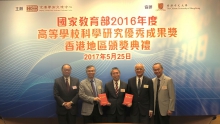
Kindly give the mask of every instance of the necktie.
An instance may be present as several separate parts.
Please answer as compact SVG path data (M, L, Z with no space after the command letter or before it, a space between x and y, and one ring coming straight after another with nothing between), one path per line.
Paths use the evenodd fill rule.
M93 81L94 80L89 81L91 82L92 90L93 88L93 93L94 97L97 97L97 95Z
M69 91L69 85L68 78L66 78L66 86L68 93Z
M138 93L139 95L141 85L140 78L138 80Z
M118 94L118 82L116 80L115 85L115 92L117 96Z
M156 97L156 101L158 101L158 92L160 85L160 79L158 79L157 84L157 90L156 94L157 92Z

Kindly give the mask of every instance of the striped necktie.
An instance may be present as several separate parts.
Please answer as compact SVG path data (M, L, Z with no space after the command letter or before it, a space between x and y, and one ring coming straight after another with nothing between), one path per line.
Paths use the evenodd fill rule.
M117 96L118 94L118 83L119 82L115 81L115 92Z

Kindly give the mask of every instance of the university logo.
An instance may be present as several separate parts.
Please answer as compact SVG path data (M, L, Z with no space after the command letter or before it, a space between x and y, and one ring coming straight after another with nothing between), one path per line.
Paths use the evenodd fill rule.
M165 9L163 9L164 5L163 3L158 3L158 10L156 11L165 11Z

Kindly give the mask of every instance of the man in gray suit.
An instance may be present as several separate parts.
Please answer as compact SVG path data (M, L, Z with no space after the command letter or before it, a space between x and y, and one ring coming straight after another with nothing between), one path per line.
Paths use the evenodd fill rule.
M113 80L107 83L106 82L105 89L106 95L109 102L109 103L106 108L107 112L108 123L124 123L125 121L125 112L126 106L122 104L124 99L125 94L127 90L127 83L124 82L120 80L120 71L117 67L113 67L110 73L113 79Z
M77 105L78 103L79 79L75 78L70 76L72 68L71 67L69 64L64 64L61 69L63 76L56 79L55 78L53 93L54 91L54 96L57 104L57 108L58 120L59 124L76 124L76 118L78 105Z
M153 70L156 77L151 80L153 80L154 90L154 106L155 104L154 108L155 112L154 119L155 124L169 124L169 117L175 109L175 101L176 97L175 96L175 92L173 82L171 78L163 74L163 65L162 67L161 63L155 63L153 66Z
M102 121L102 115L103 113L102 108L99 103L100 99L97 95L103 93L103 89L102 82L100 79L96 78L95 77L96 70L94 66L92 65L90 65L86 67L87 78L83 80L80 82L79 91L79 96L82 100L82 107L81 114L83 117L84 123L101 123Z

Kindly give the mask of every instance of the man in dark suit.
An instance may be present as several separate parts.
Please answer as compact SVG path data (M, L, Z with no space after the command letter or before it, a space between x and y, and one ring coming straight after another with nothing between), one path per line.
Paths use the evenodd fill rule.
M128 93L133 94L133 99L130 111L130 118L132 123L142 123L149 124L150 122L150 118L151 118L153 114L154 100L154 95L152 79L149 78L143 75L145 70L143 64L138 63L138 64L135 65L135 68L136 76L129 79L128 82Z
M101 123L102 121L102 115L103 113L102 108L99 103L100 102L100 98L98 97L98 93L99 94L103 93L104 88L103 90L102 82L100 79L96 78L95 77L96 70L94 66L92 65L90 65L86 67L87 78L83 80L80 82L79 91L79 96L82 100L82 107L81 114L83 117L84 124L85 123Z
M75 78L70 76L72 68L71 67L69 64L64 64L61 69L63 76L59 78L55 79L54 88L53 90L55 99L57 104L57 110L58 120L59 124L76 124L76 119L78 104L77 106L78 100L79 83L79 79Z
M124 82L120 80L120 71L117 67L113 67L115 68L112 68L111 73L110 73L113 79L113 80L107 83L106 82L105 89L106 94L109 104L108 103L106 107L107 109L107 115L108 123L124 123L125 121L125 112L126 106L122 104L124 99L125 94L127 89L127 83Z

